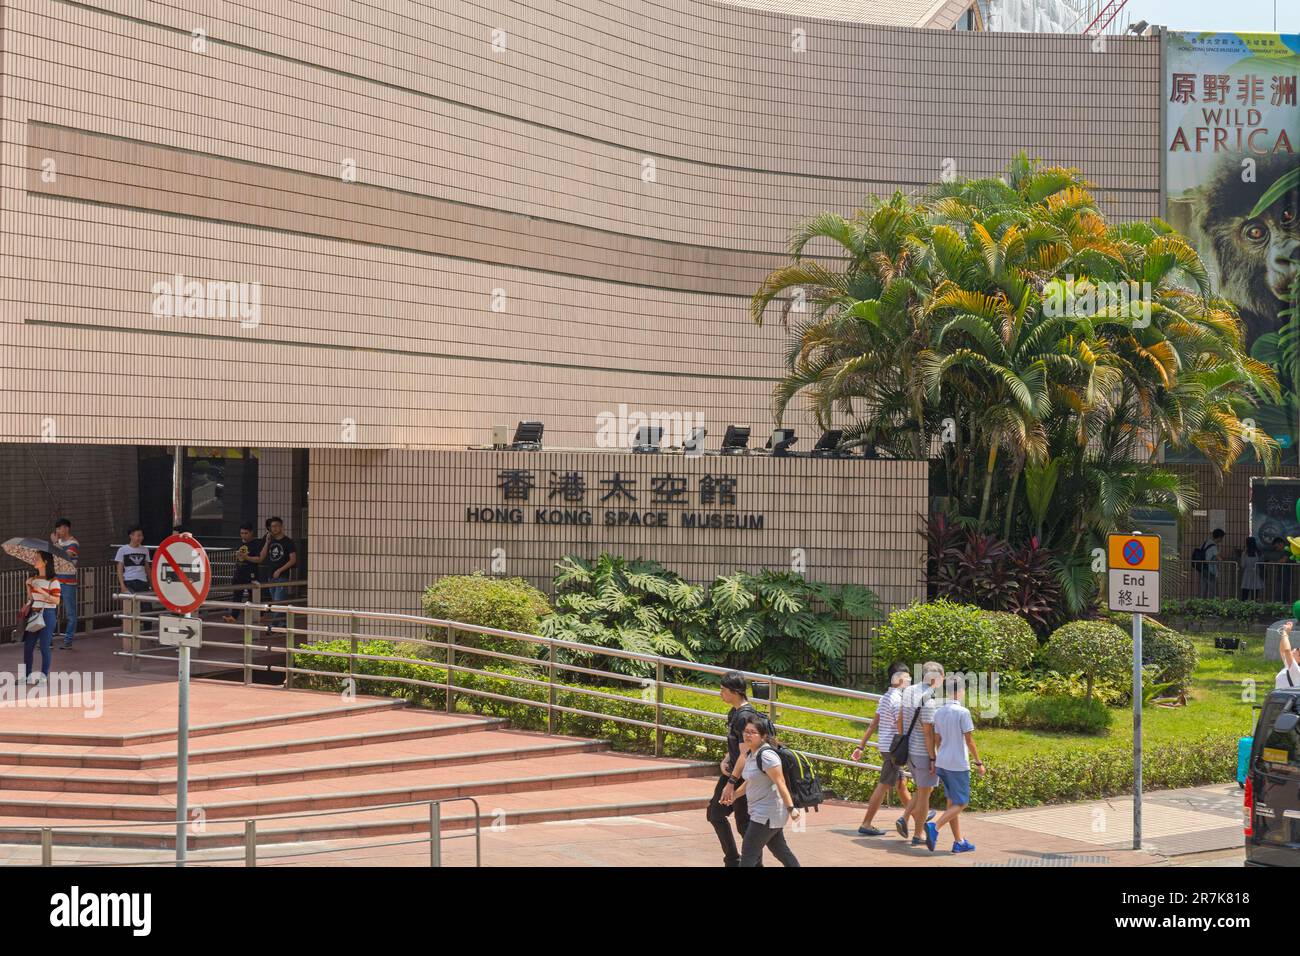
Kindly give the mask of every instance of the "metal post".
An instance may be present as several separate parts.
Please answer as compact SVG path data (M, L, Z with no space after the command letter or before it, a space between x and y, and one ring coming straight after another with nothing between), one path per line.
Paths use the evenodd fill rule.
M1142 615L1134 612L1132 625L1133 645L1132 687L1133 707L1134 790L1133 817L1133 849L1141 849L1142 753Z
M556 645L551 644L549 648L548 683L548 699L547 733L553 735L556 731L557 680L558 676L557 658L558 654Z
M440 804L435 801L430 803L430 867L441 867L441 811Z
M140 626L139 615L141 611L140 603L133 593L126 599L130 616L128 620L128 644L131 655L128 660L128 670L135 671L139 669L140 637Z
M186 862L188 817L188 749L189 715L190 651L189 646L181 645L178 649L178 717L177 740L177 801L176 866L184 866ZM188 613L185 618L193 617Z
M174 453L172 483L172 502L173 528L179 528L183 522L183 463L185 452L185 446L174 446Z
M663 685L664 679L664 667L662 661L656 661L655 691L655 748L654 752L656 757L662 757L664 748L663 713L664 691Z
M447 629L447 666L446 675L445 708L446 712L450 713L454 712L453 667L455 660L455 628L449 625Z
M245 685L252 685L252 643L254 622L253 617L254 612L253 607L246 602L244 610L243 635L244 648L243 655L243 681Z
M41 829L41 867L52 867L53 833L51 828L47 827Z
M286 643L285 656L285 689L291 689L293 682L292 669L294 665L293 649L294 645L294 629L293 610L287 610L285 617L285 639Z
M768 679L769 695L769 718L774 727L777 722L778 717L777 708L778 688L774 679L769 675Z
M354 668L355 656L358 652L358 637L357 633L359 625L358 618L354 615L349 618L350 642L350 651L348 659L348 675L350 680L352 680L351 687L355 693L356 686L354 675Z
M245 821L244 835L245 851L245 863L246 867L256 867L256 848L257 844L256 829L256 820L250 819Z

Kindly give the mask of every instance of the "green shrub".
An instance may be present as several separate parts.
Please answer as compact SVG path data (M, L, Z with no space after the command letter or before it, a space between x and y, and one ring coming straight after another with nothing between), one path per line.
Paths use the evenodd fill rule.
M1004 675L1029 670L1040 645L1031 626L1020 616L1007 612L985 611L982 616L992 625L995 651L993 668Z
M1257 623L1271 623L1291 616L1291 605L1280 602L1263 602L1226 599L1190 598L1192 599L1163 601L1162 615L1185 618L1198 623L1211 621L1228 624L1245 625Z
M421 597L424 613L433 618L534 635L541 634L541 620L552 612L545 595L523 579L489 577L481 573L443 577L428 588ZM526 657L538 657L539 645L517 640L458 632L456 638L457 644ZM501 660L478 655L473 666L484 667L501 666ZM441 641L445 636L440 629L433 631L429 639ZM434 659L443 659L439 650Z
M1086 682L1085 699L1091 700L1094 682L1101 679L1119 682L1131 671L1133 650L1131 637L1115 625L1105 621L1073 621L1062 626L1052 633L1044 649L1044 658L1048 665L1064 674L1081 674Z
M1051 670L1037 672L1023 682L1023 688L1041 696L1064 696L1085 699L1088 695L1088 684L1086 679L1076 674L1064 674ZM1107 706L1119 705L1131 698L1131 677L1122 681L1105 679L1095 679L1092 686L1092 698Z
M874 657L883 667L896 660L913 665L934 659L949 671L991 672L998 652L994 626L979 608L939 599L925 603L918 603L893 612L877 632L874 643Z
M1150 675L1155 682L1170 685L1165 692L1175 694L1183 692L1190 687L1199 656L1195 643L1189 638L1152 617L1145 615L1143 627L1142 659L1144 665L1156 665ZM1104 617L1131 634L1131 615L1118 612L1108 612Z
M1070 696L1041 696L1034 694L1003 696L1000 701L999 714L994 725L1018 729L1087 734L1102 734L1110 727L1113 717L1111 712L1098 698L1086 699Z

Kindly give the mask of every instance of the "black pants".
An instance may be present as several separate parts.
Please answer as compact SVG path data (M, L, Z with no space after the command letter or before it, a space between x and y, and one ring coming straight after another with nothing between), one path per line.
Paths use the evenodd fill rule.
M124 580L127 589L133 593L149 592L152 586L148 583L132 579ZM136 602L139 614L152 613L152 604L146 600ZM152 631L152 621L140 621L139 626L139 633L147 633Z
M756 867L761 865L762 853L765 846L785 867L800 867L799 863L786 842L782 827L773 827L751 820L743 838L740 867Z
M728 817L734 812L736 829L743 838L750 823L747 806L747 799L742 796L729 806L721 804L720 798L729 779L727 775L720 775L712 798L706 810L706 816L717 834L724 856L724 864L728 867L738 867L741 859Z

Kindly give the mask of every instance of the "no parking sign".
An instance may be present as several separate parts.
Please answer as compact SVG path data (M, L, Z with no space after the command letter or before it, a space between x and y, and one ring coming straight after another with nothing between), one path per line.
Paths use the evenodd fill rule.
M193 612L206 600L211 586L211 565L206 552L193 537L173 535L162 542L156 550L151 573L153 591L162 604L175 613L184 615Z

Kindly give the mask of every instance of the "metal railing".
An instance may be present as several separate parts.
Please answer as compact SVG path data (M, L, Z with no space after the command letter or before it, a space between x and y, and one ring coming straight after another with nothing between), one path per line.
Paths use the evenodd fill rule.
M441 694L445 711L454 712L458 696L509 703L545 711L547 733L555 733L559 716L569 715L615 722L653 731L655 756L663 756L665 737L671 733L724 743L727 737L672 722L679 713L724 723L726 714L667 702L666 690L716 697L716 687L694 686L668 678L684 672L720 676L731 668L407 614L272 604L237 603L209 600L200 610L236 615L235 624L205 617L202 647L192 652L191 663L241 669L245 685L259 672L282 674L287 689L299 675L357 681L362 680L423 688ZM780 700L780 688L878 704L881 695L773 675L741 671L748 681L767 685L769 698L750 701L758 708L765 707L776 730L827 743L821 750L799 747L808 757L834 764L879 770L879 764L854 761L829 751L834 744L858 746L860 738L781 723L781 713L806 714L866 725L872 717ZM129 667L157 655L157 635L143 631L142 624L157 621L157 615L142 613L140 605L153 597L144 593L118 595L124 603L122 639ZM608 658L639 662L655 676L640 677L561 659L562 651L589 659ZM476 676L545 691L543 699L529 699L456 682L459 676ZM446 675L437 681L412 676L366 673L365 662L398 663L432 668ZM638 718L560 703L560 692L595 701L608 700L645 709ZM359 651L362 641L388 640L437 654L437 659L395 654L372 654ZM475 637L501 638L538 648L538 655L531 657L465 643ZM628 696L567 681L571 674L635 686L640 693ZM297 657L303 655L343 659L346 670L324 670L298 666ZM510 662L532 668L528 673L496 671L469 665L478 658ZM328 641L348 641L347 651L302 645ZM260 614L283 615L283 623L259 624ZM220 649L238 652L234 660L211 656ZM236 640L210 639L212 631L231 633ZM283 645L268 642L271 637L283 637ZM444 635L442 640L430 639L436 631Z
M428 836L416 839L356 844L356 837L333 837L350 842L345 846L284 853L268 858L281 859L422 844L429 844L429 867L442 867L443 843L447 840L474 837L475 867L481 867L481 809L477 800L467 795L446 798L331 810L292 812L243 818L222 818L205 825L242 825L241 853L237 856L213 856L186 859L189 866L242 861L247 868L258 865L258 845L291 847L300 842L323 842L331 837L321 835L306 841L280 841L258 844L259 826L283 819L296 820L398 809L404 807L428 807ZM90 845L101 848L105 838L152 827L160 840L165 839L162 832L174 826L170 821L143 821L134 823L81 824L65 826L0 826L0 842L13 843L14 835L26 835L40 840L40 866L177 866L176 858L120 862L89 862L56 864L54 858L57 835L91 837L100 841ZM472 832L443 836L442 831L442 805L457 802L469 802L474 811ZM186 839L187 846L198 839L195 824L191 824ZM409 821L393 821L388 825L398 827L409 825ZM86 844L68 844L84 852ZM36 839L17 842L35 843ZM240 832L233 829L228 836Z
M1248 581L1243 575L1241 563L1229 560L1211 562L1186 560L1179 563L1175 573L1169 576L1164 588L1164 599L1210 598L1223 600L1243 598L1263 602L1279 602L1290 603L1300 596L1300 564L1293 562L1261 562L1256 565L1258 577Z

